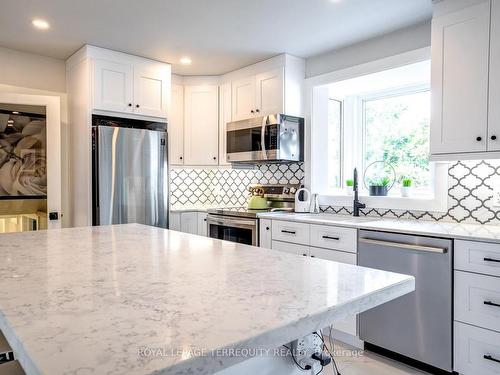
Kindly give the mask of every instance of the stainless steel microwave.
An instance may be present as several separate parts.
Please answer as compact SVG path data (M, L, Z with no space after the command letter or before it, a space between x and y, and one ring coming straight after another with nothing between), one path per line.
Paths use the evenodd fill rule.
M300 162L304 160L304 119L299 117L276 114L228 123L226 127L226 143L227 161L231 163L261 163Z

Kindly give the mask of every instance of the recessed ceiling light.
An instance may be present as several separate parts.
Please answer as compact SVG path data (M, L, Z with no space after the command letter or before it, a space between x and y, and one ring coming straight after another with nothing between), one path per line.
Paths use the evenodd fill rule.
M180 63L184 65L188 65L192 63L192 62L191 58L187 57L183 57L180 59Z
M41 19L35 19L32 21L32 25L36 28L42 30L46 30L50 28L50 24L46 21Z

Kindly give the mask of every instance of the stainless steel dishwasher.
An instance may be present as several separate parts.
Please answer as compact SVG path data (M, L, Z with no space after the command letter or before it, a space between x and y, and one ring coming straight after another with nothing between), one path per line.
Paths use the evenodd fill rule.
M358 259L359 265L367 267L390 271L414 276L416 280L416 291L360 314L360 338L365 342L448 372L452 372L452 240L427 237L359 230Z

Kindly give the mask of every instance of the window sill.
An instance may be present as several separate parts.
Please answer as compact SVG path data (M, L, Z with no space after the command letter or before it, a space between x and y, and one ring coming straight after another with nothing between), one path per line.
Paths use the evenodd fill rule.
M376 196L360 195L359 200L366 205L368 209L372 208L417 211L447 212L447 199L441 199L434 197L411 197L389 196ZM321 206L331 206L336 207L343 206L350 207L353 203L353 195L338 194L340 195L321 195L319 201Z

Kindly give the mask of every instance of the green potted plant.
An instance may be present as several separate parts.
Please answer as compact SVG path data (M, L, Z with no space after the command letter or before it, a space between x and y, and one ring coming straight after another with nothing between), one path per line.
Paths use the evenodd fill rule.
M411 193L412 179L408 178L403 178L402 181L401 192L401 196L404 197L409 197Z
M372 196L387 196L389 189L390 179L387 177L381 177L383 178L374 179L370 181L369 188L369 195Z
M350 196L353 195L353 189L354 181L351 179L349 179L345 181L345 186L346 194Z

